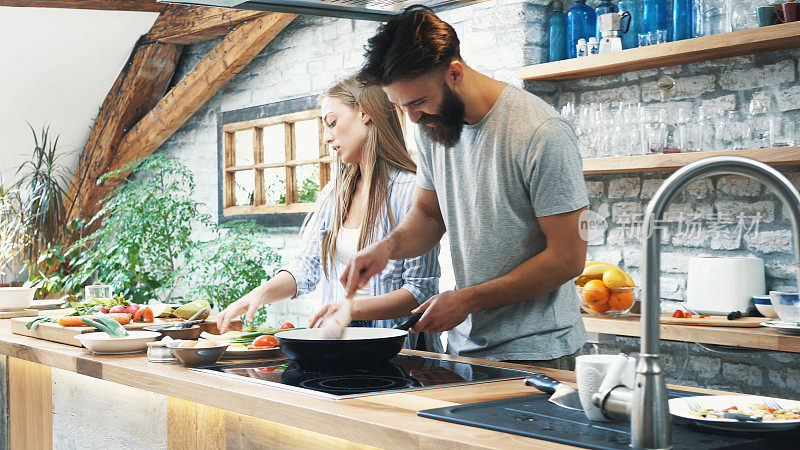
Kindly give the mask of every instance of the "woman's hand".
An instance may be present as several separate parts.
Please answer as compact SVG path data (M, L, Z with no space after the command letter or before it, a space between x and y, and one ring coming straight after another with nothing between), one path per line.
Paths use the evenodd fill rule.
M325 322L327 320L340 316L345 313L344 308L349 308L349 305L345 302L340 302L338 303L331 303L323 305L309 321L309 328L317 328L322 326ZM350 310L346 313L349 314Z
M221 312L217 318L217 324L220 334L232 329L231 322L234 318L246 313L245 321L249 323L253 321L258 310L265 303L263 294L260 288L256 288L238 300L231 304Z

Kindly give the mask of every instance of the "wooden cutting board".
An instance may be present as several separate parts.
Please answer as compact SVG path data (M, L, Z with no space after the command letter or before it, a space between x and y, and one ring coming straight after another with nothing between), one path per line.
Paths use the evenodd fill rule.
M76 335L99 331L93 327L64 327L56 323L48 322L40 323L35 329L27 329L25 325L36 317L11 318L11 331L15 334L23 335L74 346L82 347L81 342L75 339ZM132 330L138 330L150 326L171 323L176 323L176 320L168 320L161 318L156 318L154 323L133 323L123 326L127 329ZM215 322L214 329L216 329Z
M19 317L27 317L38 316L39 312L38 310L30 309L21 309L23 310L0 311L0 319L5 319Z
M691 318L676 318L669 315L661 315L660 320L661 324L689 325L696 326L713 326L736 327L761 327L760 323L771 319L763 317L744 317L733 320L728 320L726 316L718 316L712 315L708 317L700 319L696 315Z

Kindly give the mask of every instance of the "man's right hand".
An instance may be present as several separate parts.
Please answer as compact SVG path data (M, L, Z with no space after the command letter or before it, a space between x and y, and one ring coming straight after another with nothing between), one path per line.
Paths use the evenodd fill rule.
M264 303L263 298L258 287L241 298L231 304L220 313L217 318L217 326L220 334L224 333L232 329L231 322L234 318L246 313L245 322L250 323L253 321L258 310Z
M387 238L366 247L354 255L348 263L340 280L343 285L348 296L352 296L356 291L366 285L371 277L381 272L387 266L391 252L391 244Z

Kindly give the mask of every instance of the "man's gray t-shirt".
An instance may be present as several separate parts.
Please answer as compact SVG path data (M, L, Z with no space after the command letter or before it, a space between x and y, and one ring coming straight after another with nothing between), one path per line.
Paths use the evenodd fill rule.
M450 246L457 289L472 286L503 276L545 249L546 241L536 218L578 210L589 205L576 138L572 129L553 108L536 96L511 85L505 87L489 113L478 123L464 126L459 142L452 149L433 142L417 130L416 137L419 151L418 186L436 192L446 227L450 235ZM569 282L545 295L506 306L471 313L466 320L448 333L448 353L495 360L547 360L573 353L587 340L580 314L579 302L573 283Z

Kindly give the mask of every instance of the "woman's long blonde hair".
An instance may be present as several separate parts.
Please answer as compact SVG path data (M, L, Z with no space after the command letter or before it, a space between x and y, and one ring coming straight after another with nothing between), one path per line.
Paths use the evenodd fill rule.
M333 189L329 191L334 201L332 220L322 240L321 259L324 273L328 277L328 263L333 261L338 233L346 220L357 182L361 177L367 185L367 204L356 249L360 250L373 240L374 233L382 218L381 210L385 207L388 215L390 229L395 226L395 219L391 211L389 193L389 173L391 169L415 173L416 165L407 151L397 110L379 86L363 86L352 76L336 83L320 96L320 100L327 98L335 98L354 110L359 110L370 118L368 134L361 151L361 164L338 162L336 172L333 177ZM320 205L324 204L326 198L320 198ZM360 173L363 166L365 173Z

